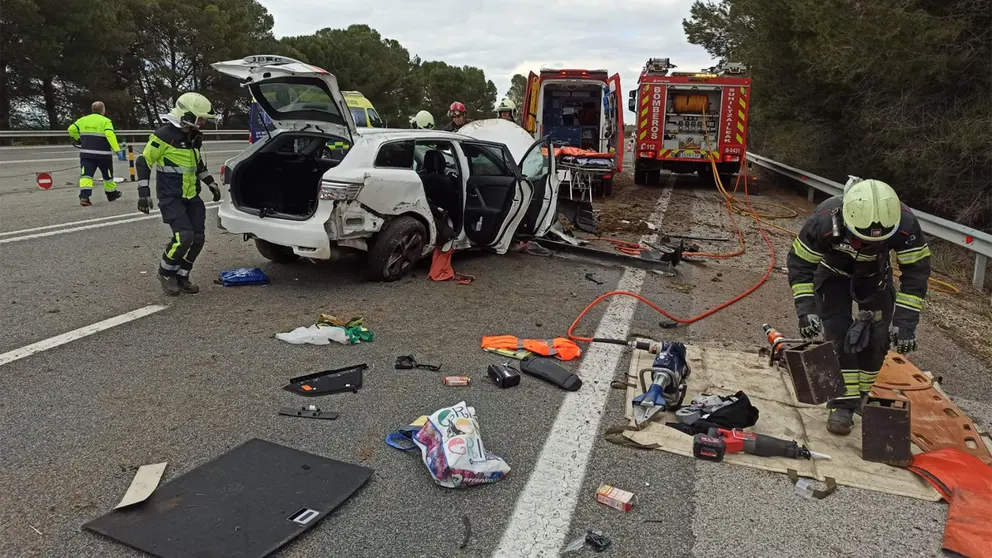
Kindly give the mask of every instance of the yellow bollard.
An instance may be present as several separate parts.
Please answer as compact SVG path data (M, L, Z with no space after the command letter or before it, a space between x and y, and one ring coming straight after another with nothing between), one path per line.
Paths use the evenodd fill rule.
M133 147L129 144L127 147L128 154L129 172L130 181L135 183L136 179L136 171L135 167Z

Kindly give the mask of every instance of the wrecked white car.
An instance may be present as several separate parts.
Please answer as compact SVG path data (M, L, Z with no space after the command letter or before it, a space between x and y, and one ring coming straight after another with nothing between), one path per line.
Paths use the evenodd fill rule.
M219 227L254 240L261 255L275 262L290 262L300 257L329 261L348 251L367 252L367 277L379 280L397 280L437 246L456 249L485 248L505 254L516 236L543 236L555 221L558 186L553 151L547 138L534 142L521 127L506 121L486 121L472 125L470 135L440 131L357 128L333 75L320 68L281 56L257 56L212 64L216 70L238 78L272 119L276 129L224 164L220 172L227 191L219 210Z

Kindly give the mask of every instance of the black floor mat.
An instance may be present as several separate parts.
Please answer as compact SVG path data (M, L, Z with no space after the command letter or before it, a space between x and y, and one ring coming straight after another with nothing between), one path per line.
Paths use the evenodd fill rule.
M86 524L82 528L99 533L137 549L159 557L260 557L270 554L317 523L358 490L373 473L372 469L321 457L258 439L252 439L209 462L161 486L144 502L108 513Z

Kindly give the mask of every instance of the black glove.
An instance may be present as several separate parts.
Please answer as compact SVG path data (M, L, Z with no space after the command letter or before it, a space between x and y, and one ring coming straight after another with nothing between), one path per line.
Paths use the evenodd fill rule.
M139 186L138 191L139 197L137 207L140 212L147 214L154 208L150 195L150 188L146 186Z
M73 140L72 143L73 147L78 148L76 149L81 148L81 140Z
M857 319L853 321L845 336L843 349L846 354L858 354L865 350L869 345L871 341L874 322L874 313L869 311L860 311Z
M815 314L807 314L799 317L799 325L800 335L806 340L811 340L817 337L822 332L822 325L819 316Z
M901 354L905 354L917 350L918 346L915 336L915 330L893 326L890 329L890 335L892 343L896 351Z
M214 180L212 176L208 176L203 181L209 188L212 194L212 201L217 202L221 200L221 191L218 183Z

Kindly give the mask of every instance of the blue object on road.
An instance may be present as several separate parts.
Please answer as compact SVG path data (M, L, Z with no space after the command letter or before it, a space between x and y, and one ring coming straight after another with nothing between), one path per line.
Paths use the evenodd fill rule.
M242 268L220 272L219 283L224 286L262 285L269 283L269 279L263 271L257 268Z

